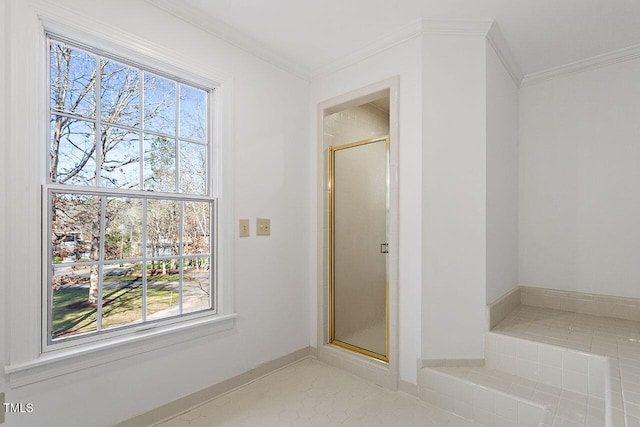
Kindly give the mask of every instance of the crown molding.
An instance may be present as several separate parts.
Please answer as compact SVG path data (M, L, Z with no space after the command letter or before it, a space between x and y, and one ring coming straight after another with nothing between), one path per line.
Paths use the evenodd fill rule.
M474 36L485 36L503 64L513 80L517 87L520 85L523 78L523 74L496 22L492 20L488 21L482 20L478 21L472 20L422 20L422 35L430 35L434 34L439 35Z
M640 58L640 44L624 48L570 63L538 72L532 73L525 75L522 81L522 86L532 85L540 82L560 77L574 74L639 58Z
M247 35L222 21L204 15L198 12L195 8L170 0L144 0L149 4L162 10L185 22L198 28L205 32L214 36L269 63L302 79L308 81L310 75L309 68L297 62L276 51L271 47Z
M342 58L313 71L310 76L312 81L357 63L371 56L416 37L426 35L471 36L485 36L495 51L517 86L519 86L522 79L522 73L509 48L508 44L494 21L476 20L430 19L418 19L363 46L359 49Z
M519 65L513 55L506 40L502 34L497 23L494 21L487 35L487 39L511 77L515 84L519 87L523 80L523 74Z
M143 54L145 65L174 74L186 74L192 81L208 86L215 86L224 81L228 81L232 78L228 73L218 69L212 69L195 59L176 51L167 52L166 47L147 39L126 31L111 24L89 18L70 8L59 5L40 4L33 9L42 28L47 32L65 39L69 38L78 43L85 43L96 49L133 59Z
M345 68L409 40L418 36L421 34L421 20L415 20L389 33L383 35L362 46L349 54L316 69L311 72L310 76L312 81L318 79Z
M393 47L419 36L428 35L485 36L518 86L522 80L522 73L496 23L491 20L420 19L416 20L377 38L344 56L312 70L276 51L272 48L250 37L224 22L202 15L194 8L176 4L170 0L144 0L148 3L218 38L300 78L308 81L316 80L350 66Z
M493 21L487 20L467 20L445 19L421 19L421 34L426 35L432 34L443 35L470 36L486 36L489 32L493 24Z

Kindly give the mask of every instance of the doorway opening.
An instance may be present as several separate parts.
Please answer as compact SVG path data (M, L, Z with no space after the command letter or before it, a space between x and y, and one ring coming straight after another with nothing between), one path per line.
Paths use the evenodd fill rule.
M321 102L318 106L318 184L317 203L318 208L317 237L318 270L317 283L317 343L316 354L319 360L340 368L346 368L352 373L391 390L397 390L399 381L398 310L398 232L399 203L398 170L399 148L399 77L392 77ZM354 162L359 166L342 168L348 175L335 175L341 162L348 157L359 158L364 150L381 148L384 160L371 170L382 170L383 191L385 202L382 231L368 232L374 225L362 227L367 224L369 213L349 214L349 200L355 198L347 192L341 203L338 196L339 188L346 189L341 183L353 181L349 174L360 177L361 182L370 182L364 160ZM349 267L366 265L359 257L366 253L385 261L374 276L383 278L383 285L366 288L340 288L339 260L343 262L348 279ZM342 248L343 254L329 250L340 238L350 244L360 243L365 249ZM344 224L332 223L334 216L332 204L337 208L334 213L349 220ZM368 192L372 189L365 185L362 190L351 189L351 194ZM367 231L360 238L352 237L358 229ZM335 184L335 200L331 201L332 180ZM340 307L341 291L352 298L346 298ZM346 215L340 214L340 206L347 208ZM368 307L367 302L382 301ZM330 173L335 166L333 179Z

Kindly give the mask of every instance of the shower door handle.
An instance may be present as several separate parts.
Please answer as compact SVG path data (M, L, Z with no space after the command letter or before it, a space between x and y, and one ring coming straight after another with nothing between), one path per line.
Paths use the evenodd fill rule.
M389 253L389 244L387 243L381 243L380 246L380 253L387 254Z

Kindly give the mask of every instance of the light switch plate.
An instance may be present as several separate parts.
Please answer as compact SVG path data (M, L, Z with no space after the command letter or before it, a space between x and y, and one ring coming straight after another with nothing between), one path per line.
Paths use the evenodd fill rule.
M257 218L256 221L256 235L263 236L269 236L270 234L270 219L261 218Z
M240 219L239 222L239 237L249 237L250 235L250 223L249 219Z

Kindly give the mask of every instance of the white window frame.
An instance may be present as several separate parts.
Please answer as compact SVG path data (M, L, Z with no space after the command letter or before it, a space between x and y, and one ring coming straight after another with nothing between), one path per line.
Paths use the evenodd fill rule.
M207 130L206 141L208 161L206 166L207 182L207 192L203 195L194 195L179 192L179 167L176 168L176 192L166 193L145 191L140 181L140 189L132 190L99 186L80 186L55 183L48 178L42 190L43 224L42 228L47 233L43 238L43 270L48 274L43 274L42 353L134 333L180 322L215 315L217 303L217 229L216 225L217 199L217 187L214 173L220 166L213 146L214 124L212 118L215 113L215 87L186 80L183 73L179 76L173 75L161 70L151 69L139 61L135 62L125 58L121 58L56 34L47 33L47 57L50 58L50 43L62 43L97 57L96 66L98 68L102 59L107 59L157 75L176 83L176 101L179 95L178 86L183 83L207 92ZM51 300L53 296L51 289L51 271L53 266L51 248L51 197L52 193L64 193L94 195L108 197L131 197L146 200L167 200L179 201L183 200L212 202L210 233L211 239L209 257L211 261L210 277L211 309L189 314L182 314L153 321L144 320L138 323L122 325L115 328L102 330L99 325L96 331L56 340L51 339L52 315ZM94 119L79 117L82 121L93 122L97 133L104 124L98 115ZM118 260L95 260L92 264L111 264ZM47 152L51 138L49 126L45 140ZM168 137L181 142L176 128L176 134ZM141 139L146 135L141 127L138 131ZM104 227L100 232L100 240L105 238ZM50 115L58 114L50 105ZM50 84L47 84L47 97L50 97ZM197 257L197 255L179 257L180 259ZM146 254L139 260L146 264ZM101 87L95 87L96 94L100 92ZM176 150L176 161L179 157L179 150ZM176 107L176 117L181 113ZM142 311L146 312L146 307L142 307ZM102 100L96 98L97 104ZM98 294L100 299L101 287ZM100 318L98 309L98 323Z
M43 345L42 337L47 333L46 318L41 302L42 282L47 282L46 257L41 259L37 291L30 279L28 285L15 290L9 316L14 333L9 337L9 365L4 368L10 387L17 387L173 345L234 328L236 316L233 301L233 159L232 104L233 80L229 75L208 68L204 62L125 32L106 23L79 18L72 13L61 14L56 9L43 6L35 9L33 17L39 23L28 28L41 30L35 37L25 31L21 43L40 53L36 59L29 59L34 67L11 75L11 84L18 89L36 81L34 95L25 98L35 111L28 120L40 124L31 127L25 132L14 125L8 135L32 141L30 146L38 152L30 154L35 161L23 164L31 170L23 176L30 187L44 187L47 178L46 157L48 141L49 112L48 73L49 66L47 35L51 34L58 39L66 39L124 58L169 75L181 76L201 86L214 88L214 96L210 96L210 149L217 154L209 158L218 162L210 179L217 187L217 313L173 319L165 324L161 322L133 331L131 327L123 333L63 348L50 349ZM38 215L27 214L23 222L36 230L35 215L39 218L37 223L45 222L42 201L43 196L39 194L37 203L30 196L28 204L40 204ZM44 253L48 238L41 235L39 239ZM27 246L36 242L35 238L28 236ZM23 253L25 246L21 244L18 252ZM26 158L23 150L17 158ZM30 273L26 277L35 277Z

